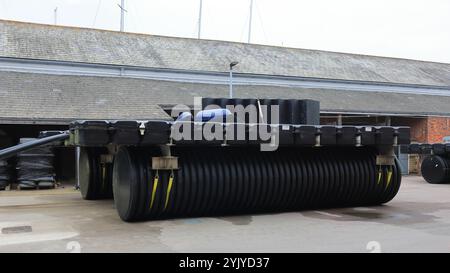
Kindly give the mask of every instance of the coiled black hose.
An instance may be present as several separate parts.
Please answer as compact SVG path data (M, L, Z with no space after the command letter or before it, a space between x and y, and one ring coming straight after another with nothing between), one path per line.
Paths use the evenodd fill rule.
M146 150L134 148L121 148L115 158L113 172L113 183L115 204L121 218L126 221L182 217L223 215L285 211L331 207L376 205L388 202L395 196L400 187L401 175L399 165L376 167L376 150L364 147L352 148L323 147L319 148L281 148L275 152L260 152L257 148L247 147L234 148L228 147L207 148L175 147L172 154L179 157L179 169L173 171L156 171L151 169L151 156L158 156L157 150Z
M53 164L54 162L54 155L51 146L42 146L40 147L36 147L19 153L17 157L18 158L16 167L17 173L17 180L21 189L33 189L37 187L43 188L48 187L54 187L55 181L55 176ZM31 138L20 138L20 144L37 141L37 139Z
M422 175L427 182L433 184L439 184L450 183L450 159L446 157L442 156L435 155L431 155L424 158L421 165L421 171Z
M3 190L10 184L11 176L10 168L7 161L3 160L0 160L0 190Z

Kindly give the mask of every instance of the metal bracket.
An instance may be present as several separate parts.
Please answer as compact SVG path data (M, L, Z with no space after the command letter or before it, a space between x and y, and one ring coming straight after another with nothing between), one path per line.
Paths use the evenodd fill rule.
M358 147L362 146L361 143L361 135L359 134L357 135L356 136L356 145L354 146Z
M391 166L395 164L395 156L387 155L377 155L376 160L376 165L391 165Z
M313 146L317 147L320 147L321 145L321 136L320 134L316 134L315 139L315 145Z
M145 131L146 125L145 127L145 122L140 122L139 129L140 134L142 137L145 133Z
M103 163L112 163L113 161L114 156L111 154L101 154L100 157L100 162Z
M155 170L177 170L178 168L178 157L168 156L164 156L160 157L152 157L152 169Z
M376 158L376 165L395 165L395 155L394 148L395 147L387 145L389 146L379 146L378 149L379 153Z

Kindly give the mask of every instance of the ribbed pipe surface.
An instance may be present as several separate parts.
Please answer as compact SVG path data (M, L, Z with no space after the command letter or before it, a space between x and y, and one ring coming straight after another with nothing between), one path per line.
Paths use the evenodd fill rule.
M88 200L108 199L112 197L112 163L101 163L101 154L107 154L107 149L94 147L81 147L80 151L78 175L79 181L80 191L83 199Z
M0 160L0 190L4 190L10 183L11 177L11 171L7 161L5 160Z
M435 155L431 155L424 158L421 165L421 172L423 177L428 183L435 184L439 184L450 183L450 159L446 157L442 156Z
M390 201L396 194L400 188L401 174L398 163L394 166L377 167L375 163L376 154L375 150L361 147L357 148L281 148L275 152L261 152L256 148L244 147L240 148L220 147L193 148L189 147L176 147L172 154L179 157L179 170L171 171L155 171L151 169L151 157L159 155L156 151L128 148L121 148L114 161L113 182L115 204L121 218L127 221L181 217L208 216L285 211L332 207L377 205Z

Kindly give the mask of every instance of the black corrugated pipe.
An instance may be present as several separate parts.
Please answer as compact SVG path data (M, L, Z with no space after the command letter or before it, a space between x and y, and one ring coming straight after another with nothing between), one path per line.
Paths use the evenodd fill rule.
M428 183L435 184L439 184L450 183L450 159L443 156L431 155L424 158L421 165L421 172L423 177Z
M0 160L9 158L10 157L14 156L19 153L25 151L47 144L58 141L62 141L68 139L69 137L69 132L65 132L63 133L46 137L23 143L4 149L0 150Z
M113 171L113 184L115 205L121 218L126 221L198 216L212 216L234 214L257 213L346 206L363 206L378 205L390 201L400 189L401 174L398 162L393 166L376 166L376 149L361 147L280 148L277 152L261 152L255 147L209 147L205 148L175 147L171 154L179 158L179 169L171 171L156 171L151 169L151 157L160 155L158 150L143 150L142 148L122 147L115 157Z
M83 199L88 200L95 200L112 198L112 163L102 162L101 157L102 155L109 154L107 148L101 147L80 147L79 165L78 172L78 177L80 185L80 191Z

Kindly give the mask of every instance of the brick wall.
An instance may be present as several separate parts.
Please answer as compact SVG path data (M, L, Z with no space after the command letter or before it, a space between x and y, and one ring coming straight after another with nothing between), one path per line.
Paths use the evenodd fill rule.
M433 117L415 118L397 117L392 118L392 126L409 126L411 129L411 141L421 143L442 143L444 136L450 136L450 117Z
M392 119L392 125L395 126L409 126L411 129L411 142L425 143L427 142L428 132L428 119L426 118L409 118L399 117L395 117L393 118Z
M427 120L427 130L428 132L427 137L427 141L425 142L432 143L440 143L443 141L443 137L446 136L450 136L450 118L446 117L428 117Z

